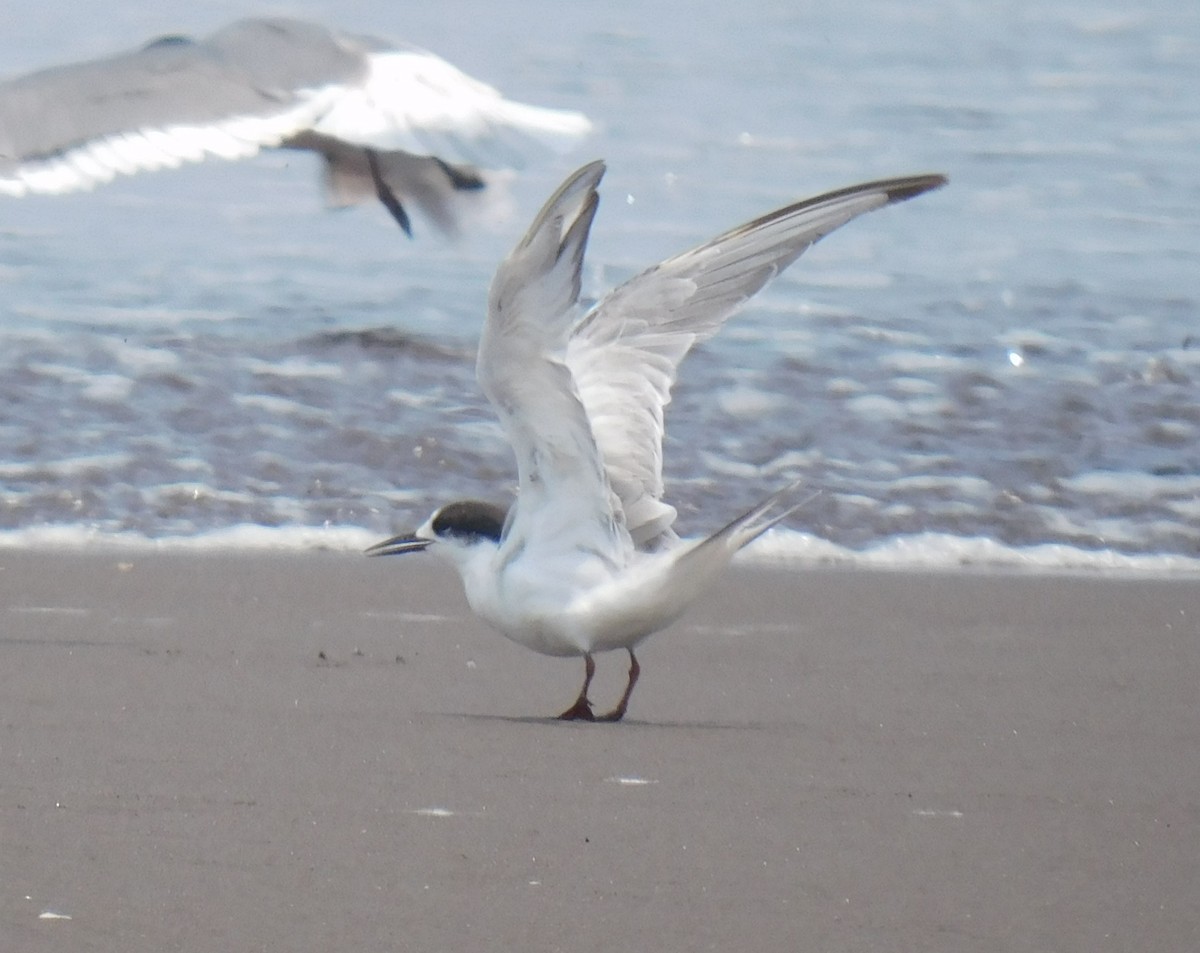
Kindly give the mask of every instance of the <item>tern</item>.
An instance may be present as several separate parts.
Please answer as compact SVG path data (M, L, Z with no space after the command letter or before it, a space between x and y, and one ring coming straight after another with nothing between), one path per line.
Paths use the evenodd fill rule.
M471 610L507 637L542 654L584 658L584 683L575 701L559 718L620 721L641 673L635 649L642 640L676 620L737 552L801 506L799 482L785 486L705 539L680 540L673 528L677 510L662 500L663 413L681 361L694 345L716 333L733 312L823 236L860 215L944 185L943 175L927 174L860 184L803 200L746 223L640 274L611 292L581 316L577 310L583 258L605 165L597 160L574 173L552 196L494 277L477 357L477 377L516 455L518 494L510 508L470 500L441 506L417 531L386 540L366 550L371 556L429 551L449 561L459 572ZM629 652L628 682L617 705L604 715L594 715L588 693L595 669L593 654L620 648Z
M281 17L237 21L200 40L175 35L157 39L137 50L103 59L54 67L0 83L0 195L51 194L90 188L120 175L177 166L210 158L242 159L271 147L313 150L324 158L329 203L342 206L378 197L408 235L412 230L405 203L413 203L444 233L455 234L468 196L501 179L491 172L518 168L544 151L565 151L592 128L581 113L517 103L430 52Z

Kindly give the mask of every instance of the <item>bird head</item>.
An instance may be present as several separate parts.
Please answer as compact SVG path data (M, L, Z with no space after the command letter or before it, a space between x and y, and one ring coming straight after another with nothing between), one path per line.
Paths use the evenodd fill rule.
M494 549L502 538L508 513L505 508L478 501L459 501L440 507L417 531L396 536L374 545L365 551L367 555L376 556L411 553L428 549L455 561L481 545Z

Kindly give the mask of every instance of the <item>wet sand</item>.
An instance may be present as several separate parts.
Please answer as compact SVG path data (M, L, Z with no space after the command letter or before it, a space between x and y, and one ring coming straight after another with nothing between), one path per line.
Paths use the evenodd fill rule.
M739 569L681 622L642 647L643 679L622 725L564 724L547 717L573 700L583 663L538 657L471 620L453 574L426 558L371 560L351 555L0 554L0 949L7 951L700 951L1171 951L1200 946L1200 580ZM604 708L620 693L625 657L602 655L594 698Z

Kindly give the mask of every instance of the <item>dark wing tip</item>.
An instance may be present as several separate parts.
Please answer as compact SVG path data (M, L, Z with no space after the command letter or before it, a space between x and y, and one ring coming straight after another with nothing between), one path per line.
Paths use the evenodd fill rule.
M529 246L534 238L555 213L566 214L566 201L568 197L574 198L581 192L594 195L606 170L606 163L602 160L593 160L575 171L566 179L545 203L527 230L514 253ZM582 207L586 210L575 216L575 221L587 216L586 198ZM595 203L589 211L594 214Z
M452 188L457 191L475 191L484 189L487 183L478 170L467 164L454 165L435 156L433 160L449 180Z
M945 186L949 182L948 177L942 174L924 174L899 179L890 184L886 191L889 202L897 202L906 200L931 190Z
M708 243L713 246L735 235L749 233L777 221L783 220L809 210L845 199L870 195L885 198L884 206L909 199L947 184L949 179L943 174L931 173L868 181L822 193L775 210L735 228ZM817 240L832 228L813 234L809 243ZM859 212L849 217L855 217Z
M167 48L176 48L197 45L195 40L190 36L182 34L171 34L158 37L146 43L141 50L148 51Z

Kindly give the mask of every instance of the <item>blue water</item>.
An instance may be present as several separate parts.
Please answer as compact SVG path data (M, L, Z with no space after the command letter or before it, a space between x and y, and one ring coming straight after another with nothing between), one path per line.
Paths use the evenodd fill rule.
M709 3L443 3L421 10L373 0L271 8L428 47L518 99L586 111L601 128L575 155L532 168L515 188L517 215L500 227L448 246L424 228L409 242L379 208L326 212L309 157L278 154L126 179L88 194L0 202L0 538L11 545L183 539L353 546L420 521L435 504L458 495L505 500L514 476L508 449L473 381L473 354L492 271L542 201L572 167L597 156L610 162L585 274L590 295L731 226L811 193L878 176L937 170L951 175L950 187L854 222L809 253L685 364L668 419L667 484L685 532L709 531L790 478L803 477L822 493L791 522L790 551L887 554L894 562L1040 552L1045 563L1192 565L1200 547L1200 7L1158 0L1143 5L931 2L926 4ZM7 74L119 50L162 32L202 32L253 11L240 5L56 0L22 12L0 35L0 63Z

